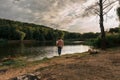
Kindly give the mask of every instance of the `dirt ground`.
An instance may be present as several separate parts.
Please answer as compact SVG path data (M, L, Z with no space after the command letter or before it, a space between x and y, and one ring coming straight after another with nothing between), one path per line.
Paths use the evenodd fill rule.
M4 72L1 72L0 75L0 80L7 80L11 78L25 74L36 74L40 79L41 80L120 80L120 48L116 48L118 49L111 49L103 51L101 51L97 54L92 55L84 53L87 55L76 54L60 56L61 57L55 57L51 59L41 63L33 65L29 65L25 67L21 68L10 69Z

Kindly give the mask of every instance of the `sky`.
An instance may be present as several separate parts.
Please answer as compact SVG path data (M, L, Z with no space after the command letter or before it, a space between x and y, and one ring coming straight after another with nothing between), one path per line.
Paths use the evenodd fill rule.
M38 24L48 26L52 28L57 29L73 32L77 32L81 33L88 32L100 32L99 23L99 16L95 15L95 14L83 17L83 15L85 12L85 8L86 8L93 4L99 0L0 0L0 18L4 18L7 19L20 21L25 22ZM113 7L105 17L104 15L105 19L104 17L105 30L109 30L108 29L113 27L117 27L119 24L118 18L115 10L119 5L117 1L116 3L114 3Z

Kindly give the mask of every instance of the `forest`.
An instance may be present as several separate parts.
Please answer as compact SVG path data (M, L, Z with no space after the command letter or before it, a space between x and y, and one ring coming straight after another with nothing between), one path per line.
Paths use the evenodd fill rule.
M39 25L31 23L28 23L16 21L5 19L0 19L0 40L30 40L45 41L51 41L55 40L59 37L61 37L65 40L87 40L93 38L97 38L99 35L99 33L94 33L90 32L81 34L82 33L78 33L65 31L54 29L43 25Z

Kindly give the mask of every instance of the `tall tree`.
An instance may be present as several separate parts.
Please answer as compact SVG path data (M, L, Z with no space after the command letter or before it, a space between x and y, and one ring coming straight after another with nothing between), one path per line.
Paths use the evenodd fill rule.
M99 5L100 9L99 13L100 11L99 15L100 19L100 23L98 24L100 24L101 34L101 47L103 50L106 46L106 45L105 32L103 22L104 21L103 14L103 0L99 0Z
M117 10L117 14L119 18L120 21L120 7L118 7Z
M119 7L117 9L117 13L119 20L119 33L120 31L120 0L119 1Z
M106 47L106 36L104 28L104 15L105 15L112 9L114 5L113 4L118 1L114 0L98 0L100 1L96 1L96 3L92 5L85 9L85 12L83 16L86 16L88 14L93 14L91 15L96 14L99 16L99 19L100 17L99 24L101 32L101 45L100 45L102 49L105 49Z

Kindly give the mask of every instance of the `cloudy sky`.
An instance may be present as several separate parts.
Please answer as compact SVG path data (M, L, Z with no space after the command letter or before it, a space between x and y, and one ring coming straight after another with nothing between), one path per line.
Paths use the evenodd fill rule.
M53 28L58 29L75 32L81 32L79 33L88 32L95 32L100 31L99 26L99 17L94 14L94 15L87 16L83 18L82 16L84 13L86 8L91 5L95 3L95 1L99 1L97 0L0 0L0 18L4 18L14 20L25 22L27 22L39 24L48 26ZM116 7L118 7L118 2L115 2L112 9L105 17L105 28L106 30L111 27L117 27L119 23L118 20L116 13Z

